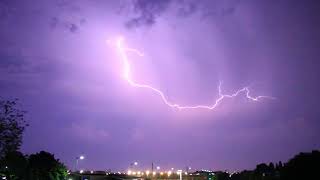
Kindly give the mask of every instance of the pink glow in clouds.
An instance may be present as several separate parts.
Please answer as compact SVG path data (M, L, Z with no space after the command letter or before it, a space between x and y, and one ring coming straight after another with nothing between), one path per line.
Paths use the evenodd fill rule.
M222 82L220 81L218 88L219 97L213 101L213 103L208 105L204 105L200 104L196 105L182 105L172 102L169 101L162 91L149 85L145 84L141 84L136 82L132 79L131 78L130 64L129 59L127 55L127 53L133 53L139 56L143 56L143 53L135 49L132 49L125 46L124 39L123 37L120 37L116 39L116 47L123 65L123 78L132 86L138 88L143 88L148 89L154 92L159 95L164 103L168 106L172 108L176 108L180 110L185 109L205 109L212 110L216 108L221 102L223 99L228 98L232 98L237 96L241 94L244 94L246 98L252 101L258 101L262 99L275 99L274 97L266 96L255 96L257 97L250 96L250 91L248 87L244 87L236 91L232 94L223 94L221 88Z

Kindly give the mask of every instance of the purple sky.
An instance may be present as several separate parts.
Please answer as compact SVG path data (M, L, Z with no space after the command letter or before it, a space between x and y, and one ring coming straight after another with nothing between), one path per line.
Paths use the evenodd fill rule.
M25 133L22 151L28 153L45 150L53 153L70 167L74 166L76 156L83 154L87 158L79 164L80 168L126 170L131 162L138 161L141 168L150 169L151 161L164 168L182 168L189 165L196 168L240 170L246 168L253 168L258 162L285 161L296 153L320 148L320 113L319 109L320 45L320 5L318 1L274 0L257 1L253 0L188 0L184 1L164 0L107 1L97 0L1 0L0 5L0 90L2 98L19 98L24 109L28 111L27 120L30 124ZM242 96L224 101L214 111L202 110L176 111L164 105L159 96L148 90L132 88L121 76L122 68L120 59L114 48L107 45L106 41L122 34L128 46L139 49L147 55L143 58L131 55L133 76L136 81L150 84L164 91L171 101L186 104L209 104L218 95L217 88L219 81L223 81L223 89L225 93L230 93L239 88L249 85L253 95L270 95L278 99L258 102L249 101Z

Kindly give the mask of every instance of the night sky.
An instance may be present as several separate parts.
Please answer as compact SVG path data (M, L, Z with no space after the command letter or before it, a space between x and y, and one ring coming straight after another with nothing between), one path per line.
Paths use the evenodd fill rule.
M22 151L28 154L43 150L51 152L72 169L76 156L83 155L87 158L79 163L79 167L87 169L100 169L126 170L133 161L138 161L141 168L150 168L152 162L164 169L173 167L178 168L190 167L218 170L238 170L254 168L257 163L284 161L301 151L309 151L320 148L320 121L319 98L320 86L320 1L280 0L131 0L0 0L0 97L6 99L19 98L21 106L27 111L26 118L30 125L25 131ZM149 84L163 91L171 101L188 105L212 103L218 95L217 86L221 80L223 93L232 93L236 90L249 85L252 95L268 95L277 99L264 99L258 102L249 101L243 94L233 99L226 99L214 110L197 109L180 111L166 106L158 95L149 90L131 87L122 77L122 65L116 49L109 42L120 35L125 37L127 46L138 49L144 53L144 57L129 54L132 65L132 78L139 82Z

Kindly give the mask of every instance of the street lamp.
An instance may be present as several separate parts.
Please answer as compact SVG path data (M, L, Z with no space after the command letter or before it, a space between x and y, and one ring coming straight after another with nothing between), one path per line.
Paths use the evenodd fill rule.
M189 166L186 167L186 171L188 174L191 169L191 167Z
M75 171L77 171L77 167L78 167L79 160L83 160L86 158L82 155L78 157L76 157L76 160Z
M134 161L136 162L134 162L130 164L130 168L133 166L137 166L138 164L138 162Z
M182 180L182 170L178 170L177 173L178 174L180 178L178 179Z
M133 166L137 166L138 165L138 162L137 161L130 163L129 171L128 172L130 171L131 172L131 170L134 170L135 168L133 168ZM134 176L135 174L133 172L132 173ZM131 173L130 173L131 174Z

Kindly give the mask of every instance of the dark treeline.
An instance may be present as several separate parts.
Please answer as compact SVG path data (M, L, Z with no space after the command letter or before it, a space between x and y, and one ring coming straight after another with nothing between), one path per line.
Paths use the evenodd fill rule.
M5 178L9 180L62 180L66 178L67 174L67 168L58 160L54 158L54 155L44 151L34 154L28 155L24 155L20 152L16 151L12 152L6 154L1 160L0 167L0 175Z
M250 171L246 170L233 174L229 174L225 172L217 172L215 178L217 180L320 180L320 151L313 151L309 153L301 153L295 156L286 163L283 164L282 162L265 164L266 163L258 164L255 169Z

